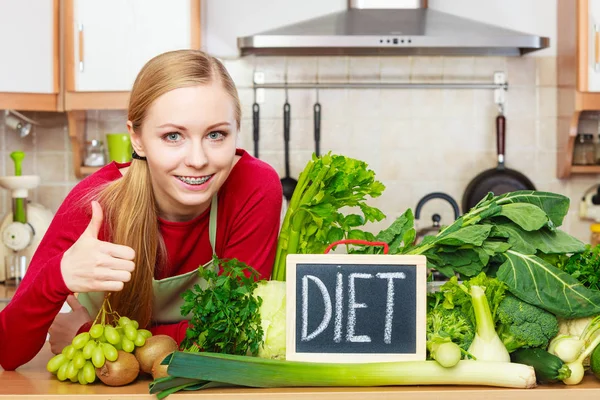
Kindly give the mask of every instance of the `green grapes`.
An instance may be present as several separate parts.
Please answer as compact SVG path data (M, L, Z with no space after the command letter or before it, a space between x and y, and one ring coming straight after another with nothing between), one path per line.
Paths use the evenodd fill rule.
M89 331L81 333L74 337L71 343L64 348L61 353L57 354L49 360L46 367L49 372L56 375L59 381L68 381L85 385L95 382L96 378L96 368L101 368L108 361L117 361L119 349L131 354L136 348L144 345L147 338L153 335L147 329L139 329L139 323L125 316L120 316L113 325L104 322L105 318L102 318L102 322L94 322ZM115 314L102 309L98 315Z

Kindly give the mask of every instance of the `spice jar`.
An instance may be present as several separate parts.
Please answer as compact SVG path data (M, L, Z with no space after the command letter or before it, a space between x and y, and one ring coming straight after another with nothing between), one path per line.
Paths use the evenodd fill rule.
M86 142L86 156L84 162L84 166L96 167L105 165L105 159L104 146L103 142L95 139Z
M573 158L573 165L592 165L596 163L596 147L594 143L593 136L592 134L578 134L576 140L574 147Z

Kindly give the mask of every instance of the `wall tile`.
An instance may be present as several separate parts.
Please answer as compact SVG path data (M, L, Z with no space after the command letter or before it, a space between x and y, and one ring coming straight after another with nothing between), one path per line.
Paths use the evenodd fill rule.
M507 80L511 86L532 86L536 85L536 57L526 56L521 57L507 57Z
M541 117L536 120L537 144L537 148L542 151L557 151L557 118L547 117Z
M412 63L413 57L381 57L379 61L380 65L380 70L381 80L384 82L392 82L403 83L410 82L411 77Z
M48 209L55 214L62 202L68 193L69 188L65 186L53 186L41 185L37 190L37 202Z
M30 134L28 136L21 138L17 132L10 128L6 127L5 132L5 147L8 152L17 151L22 151L26 153L31 153L35 150L36 138L36 130L32 129Z
M555 87L540 87L537 89L538 111L538 117L557 117L557 91Z
M259 130L259 149L261 153L265 152L282 151L283 147L283 119L271 119L261 118Z
M443 103L441 113L442 117L450 117L458 119L462 121L472 117L474 113L475 103L474 90L463 89L465 90L442 90Z
M254 70L255 66L255 56L248 56L242 58L236 59L232 59L222 60L223 63L228 72L238 88L243 87L251 87L253 83Z
M37 153L37 175L39 175L43 184L53 184L63 182L66 180L66 153Z
M349 75L349 62L348 57L320 57L318 61L318 78L320 82L347 82Z
M316 99L316 90L304 89L297 89L288 91L289 101L291 109L292 120L296 119L300 119L313 118L313 107L315 103Z
M536 61L537 73L537 85L544 87L557 87L557 61L556 57L535 57Z
M34 128L36 131L36 142L37 148L46 151L60 151L65 152L70 148L70 144L68 134L68 130L63 122L61 125L48 127L42 126L37 126Z
M285 82L286 62L286 57L257 57L255 61L255 72L264 72L265 82L268 83L280 83Z
M518 119L510 120L507 117L506 124L506 152L508 158L508 154L512 154L515 150L522 150L529 151L533 154L537 150L536 131L536 120L533 118Z
M391 119L410 118L412 115L412 94L411 90L405 89L393 90L395 89L381 89L380 94L380 115L382 118Z
M411 107L413 118L434 118L442 116L443 114L444 94L442 90L438 89L411 89Z
M288 57L287 62L288 83L313 83L317 81L318 75L317 63L318 59L315 57Z
M250 153L250 154L254 155L253 138L253 124L251 119L244 119L241 121L241 125L237 140L236 146L244 149Z
M475 57L474 75L474 79L481 80L487 82L493 82L493 76L495 72L507 72L506 58L502 57Z
M351 82L372 82L380 80L380 73L379 58L375 57L351 57L349 60L349 78Z
M444 59L441 57L414 57L412 65L412 71L411 80L414 82L426 82L441 81L443 77L444 65Z
M106 143L105 135L109 133L127 133L127 112L123 110L99 110L97 117L97 128L99 132L101 138L104 137L102 140Z
M322 120L335 119L351 119L352 115L350 111L349 98L349 90L345 89L323 89L319 91L319 101L322 107Z
M254 102L254 90L247 88L238 88L238 96L240 100L242 119L252 119L252 109ZM260 118L264 118L264 111L263 104L259 104L259 112Z
M360 120L380 117L381 107L381 89L359 89L357 90L353 90L348 92L349 100L349 110L352 116Z
M443 57L443 78L444 82L453 83L459 83L471 80L474 74L475 68L475 57Z
M530 118L535 117L537 108L536 105L537 98L536 97L536 90L534 86L527 87L525 86L511 86L507 95L505 109L506 118L509 119Z

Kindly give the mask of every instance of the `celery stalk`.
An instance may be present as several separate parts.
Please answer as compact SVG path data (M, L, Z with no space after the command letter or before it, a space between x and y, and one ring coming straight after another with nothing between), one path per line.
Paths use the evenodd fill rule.
M521 388L532 388L536 386L535 370L528 365L514 363L465 360L450 368L441 367L436 361L380 362L376 363L354 364L316 363L286 361L213 353L198 353L174 352L168 366L168 375L192 379L200 379L251 387L291 387L314 386L377 386L400 385L476 385Z
M381 221L385 216L380 210L366 204L367 196L372 198L380 196L385 187L381 182L375 180L375 175L365 162L347 157L329 153L319 157L313 156L300 175L281 227L271 279L285 281L287 254L300 254L321 253L333 241L349 238L372 238L372 233L360 231L359 227L367 222ZM359 214L353 215L346 215L350 209L358 210Z

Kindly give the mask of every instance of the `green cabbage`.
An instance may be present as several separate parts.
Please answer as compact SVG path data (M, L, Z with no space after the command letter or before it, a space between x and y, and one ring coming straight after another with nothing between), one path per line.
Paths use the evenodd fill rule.
M259 309L261 320L261 324L263 331L263 343L258 352L258 357L284 360L286 353L286 284L282 281L260 281L257 287L253 292L253 296L262 298L262 304Z

